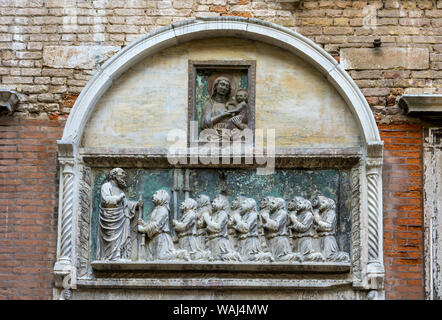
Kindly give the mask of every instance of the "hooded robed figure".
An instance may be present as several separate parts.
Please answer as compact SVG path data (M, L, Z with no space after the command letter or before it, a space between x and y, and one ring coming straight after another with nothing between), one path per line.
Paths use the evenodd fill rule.
M148 239L147 244L147 255L149 260L185 260L189 262L190 258L188 254L185 250L175 249L170 233L169 220L169 214L170 210L169 205L170 197L167 191L163 190L157 190L152 197L155 207L150 216L150 220L146 223L141 219L138 220L138 232L146 234Z

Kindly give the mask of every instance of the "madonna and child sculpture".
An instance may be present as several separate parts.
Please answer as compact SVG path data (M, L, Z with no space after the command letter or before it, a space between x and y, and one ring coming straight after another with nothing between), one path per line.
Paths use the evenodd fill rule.
M211 201L207 195L202 194L195 200L189 197L181 203L182 218L170 220L170 194L162 189L155 192L152 197L152 201L155 206L146 223L140 215L136 220L137 209L143 208L143 201L128 201L125 191L127 185L125 172L120 167L110 170L109 181L101 186L101 201L99 217L97 260L111 262L130 262L132 239L130 235L131 223L136 223L137 232L144 236L140 247L146 250L142 255L147 262L161 261L182 262L196 262L261 263L325 263L329 262L346 263L350 262L349 254L340 250L336 238L337 214L335 200L322 196L317 196L311 201L298 196L287 202L282 198L268 196L261 200L259 208L255 199L242 196L236 197L230 205L227 195L219 194ZM170 227L172 226L178 242L174 243Z
M213 141L224 141L235 140L235 138L240 136L241 132L248 127L248 91L244 89L240 89L234 93L234 100L228 99L232 94L231 80L226 76L219 76L214 81L210 90L210 99L203 105L202 112L201 129L206 130L207 138Z

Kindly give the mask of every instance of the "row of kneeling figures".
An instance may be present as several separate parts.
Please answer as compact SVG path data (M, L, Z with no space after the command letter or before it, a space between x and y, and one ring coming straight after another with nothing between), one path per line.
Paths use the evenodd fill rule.
M307 261L322 262L326 261L341 262L350 262L348 253L340 251L335 237L336 225L336 206L333 200L320 195L310 201L301 197L295 197L286 205L285 199L268 196L261 201L259 207L254 199L240 196L233 200L231 204L226 196L220 194L211 201L207 195L200 195L196 200L189 198L181 203L182 216L180 220L171 220L178 240L177 249L174 244L169 227L169 205L170 197L167 191L159 190L153 196L154 208L148 222L138 219L138 232L146 234L146 261L163 260L253 262L300 262ZM314 238L319 238L319 248L315 251Z

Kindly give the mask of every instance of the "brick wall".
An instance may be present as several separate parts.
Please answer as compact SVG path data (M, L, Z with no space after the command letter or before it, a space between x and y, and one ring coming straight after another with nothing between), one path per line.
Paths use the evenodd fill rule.
M385 243L386 282L387 298L423 298L422 287L421 164L421 130L418 122L401 114L396 98L405 93L442 93L442 1L428 0L402 1L382 0L368 1L331 1L303 0L299 4L281 3L275 0L152 0L0 0L0 87L15 90L20 94L20 103L14 117L22 120L11 119L0 113L2 141L14 140L18 144L2 144L2 170L1 201L11 212L2 213L1 220L7 219L6 227L1 224L6 236L0 240L1 263L5 264L0 271L0 297L36 296L50 298L50 283L55 239L25 238L47 232L49 237L55 237L56 187L55 170L55 141L63 122L67 117L77 97L97 68L120 48L150 31L171 23L198 17L230 15L257 18L284 26L300 33L321 46L339 61L342 50L347 48L372 48L374 39L382 39L382 47L424 48L427 65L416 70L412 60L398 68L392 66L371 68L353 66L347 70L366 96L386 144L384 177ZM46 293L25 286L14 278L35 283L40 281ZM25 250L32 250L33 259L16 259L14 255L27 254ZM32 211L26 218L12 219L12 208L19 215ZM44 269L38 276L23 269L19 275L20 268ZM36 137L27 137L27 130L36 132ZM73 55L87 58L66 59ZM35 215L38 210L51 211ZM43 246L34 246L34 240ZM36 250L49 250L43 254ZM29 290L36 290L34 296Z
M395 125L380 125L379 130L385 145L384 153L383 182L384 246L384 259L386 274L385 278L386 294L388 299L424 299L423 280L423 225L422 186L422 143L423 131L421 125L397 124Z
M60 121L16 119L2 116L0 120L0 293L0 299L50 299L52 294L53 278L52 271L55 260L57 225L57 209L58 205L57 188L56 140L60 138L64 124Z
M230 15L256 18L279 24L303 34L321 46L338 60L342 48L373 47L373 39L380 38L384 47L427 48L429 65L426 69L415 70L411 67L403 70L352 70L351 74L366 96L375 114L385 122L406 121L396 104L396 98L403 93L442 93L442 1L426 0L404 1L381 0L371 1L328 1L304 0L297 4L280 2L276 0L105 0L98 1L80 0L0 0L0 43L1 57L0 74L2 88L14 89L23 95L18 112L24 116L32 115L51 119L66 118L70 111L73 99L78 95L96 69L116 51L115 47L122 47L150 31L171 23L198 17ZM91 56L88 61L72 59L74 47L86 57Z

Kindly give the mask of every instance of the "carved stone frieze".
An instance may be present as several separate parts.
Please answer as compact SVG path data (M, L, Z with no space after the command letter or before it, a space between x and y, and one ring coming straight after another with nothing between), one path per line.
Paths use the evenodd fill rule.
M159 261L182 262L198 261L210 263L215 262L250 263L322 263L335 262L348 264L350 260L348 253L340 251L335 237L337 219L335 202L331 199L321 196L314 197L313 202L301 197L296 197L287 204L283 198L268 196L261 200L259 212L256 199L239 196L230 203L226 195L218 194L211 200L207 195L201 194L197 201L187 196L180 206L182 215L180 220L170 218L170 194L164 188L153 193L152 200L154 207L146 222L139 215L137 231L144 237L130 237L129 226L131 221L135 216L136 209L144 205L141 199L137 202L128 200L125 191L127 187L125 170L117 168L110 171L109 180L101 185L99 219L97 245L97 261L103 261L124 263L133 261L127 250L130 246L129 241L142 241L135 247L145 251L137 253L138 261L155 262ZM316 246L313 237L318 239ZM178 241L173 241L173 234Z

